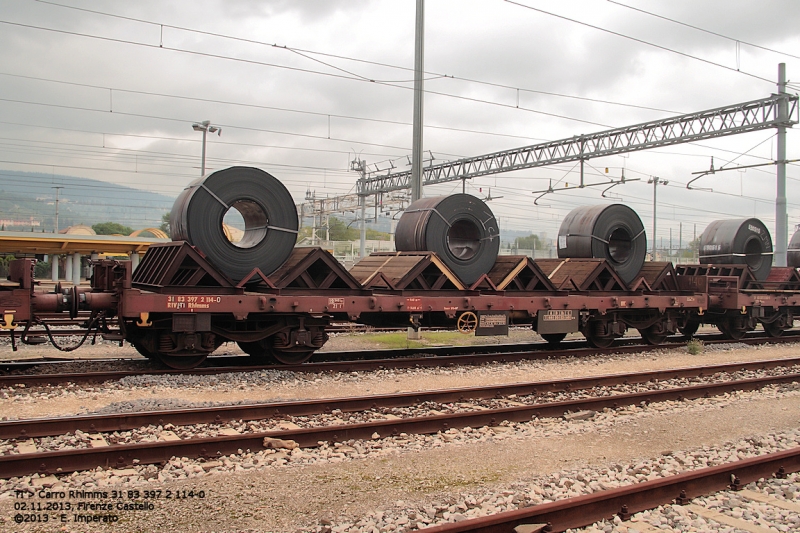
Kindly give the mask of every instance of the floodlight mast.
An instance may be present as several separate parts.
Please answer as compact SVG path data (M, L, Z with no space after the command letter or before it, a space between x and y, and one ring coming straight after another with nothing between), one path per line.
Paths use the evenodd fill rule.
M210 121L206 120L201 122L194 123L192 126L195 131L202 131L203 135L202 144L201 171L201 176L205 176L206 162L206 147L207 133L216 133L220 136L222 128L211 125Z

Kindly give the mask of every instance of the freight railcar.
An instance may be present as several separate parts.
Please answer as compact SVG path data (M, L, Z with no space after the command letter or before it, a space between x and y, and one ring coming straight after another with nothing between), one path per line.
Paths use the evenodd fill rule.
M638 214L619 204L577 208L566 217L558 235L558 258L534 260L524 256L498 256L499 238L495 217L483 201L468 195L424 199L409 206L397 227L398 252L370 254L348 271L327 251L313 247L293 247L298 223L286 189L274 177L254 168L232 167L196 180L178 199L172 213L173 242L151 246L134 273L130 261L94 260L91 287L57 287L50 293L37 291L31 259L12 260L8 282L0 286L1 327L9 331L13 342L55 341L50 328L67 318L84 320L84 333L131 343L142 355L177 369L195 367L224 342L236 342L252 358L290 363L306 362L327 340L326 327L333 321L349 321L376 326L451 327L479 335L505 334L510 325L528 325L550 343L557 344L570 332L581 332L592 346L607 347L630 329L637 329L646 343L659 344L674 333L693 334L702 323L715 324L727 337L736 339L759 324L773 337L791 327L800 303L800 276L796 267L771 268L772 247L767 229L756 219L714 222L701 238L701 265L675 267L668 262L645 262L646 235ZM232 244L223 233L222 218L233 206L244 216L243 240Z

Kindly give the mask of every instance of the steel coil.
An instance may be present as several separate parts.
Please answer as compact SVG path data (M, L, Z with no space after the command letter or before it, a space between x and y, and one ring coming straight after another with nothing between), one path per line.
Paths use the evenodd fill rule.
M793 267L800 267L800 228L793 234L788 246L787 257L787 265Z
M561 223L558 238L558 258L605 258L625 283L632 281L641 270L646 255L647 241L644 227L637 213L629 207L621 204L584 206L573 209Z
M762 280L766 279L771 269L773 252L771 237L769 232L765 225L757 218L718 220L710 223L700 237L699 248L699 259L701 263L716 264L744 264L748 265L757 279Z
M284 263L291 253L296 241L298 218L293 199L284 185L273 176L259 169L250 167L233 167L208 174L194 181L178 196L171 211L170 222L171 239L183 240L198 248L213 265L237 283L257 267L267 276ZM223 227L223 218L230 209L235 209L241 214L245 227L242 239L233 244L226 236Z
M467 285L474 283L481 275L489 271L494 264L498 254L500 244L498 223L490 208L482 200L467 194L456 194L452 195L419 199L409 206L401 217L396 228L395 238L397 251L434 251L450 269Z

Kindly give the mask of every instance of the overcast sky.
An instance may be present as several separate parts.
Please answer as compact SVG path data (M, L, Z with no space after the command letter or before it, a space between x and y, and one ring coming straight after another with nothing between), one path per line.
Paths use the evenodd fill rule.
M222 128L222 135L208 138L208 167L215 169L238 164L258 166L282 180L299 203L310 188L318 198L352 192L358 175L348 170L351 159L364 158L372 168L405 170L411 152L415 2L411 0L194 0L188 1L0 0L0 169L48 172L99 179L174 196L199 174L201 134L191 130L193 121L209 120ZM762 98L777 91L778 62L786 62L789 81L800 79L800 3L795 0L678 0L667 2L583 0L518 2L550 14L499 0L427 0L425 19L425 147L438 161L480 154ZM670 181L658 190L658 238L668 240L670 228L676 245L681 221L684 243L716 218L759 216L775 232L775 166L704 176L696 185L714 191L689 191L685 186L694 173L715 166L760 164L776 158L775 130L764 131L593 160L586 165L587 183L625 176L642 180L613 189L614 198L636 209L651 234L653 187L646 182L653 175ZM577 165L569 164L474 179L466 186L469 193L499 197L490 203L504 228L555 234L564 215L575 206L604 202L600 187L547 195L534 206L535 191L578 181ZM800 221L800 166L788 166L789 235ZM788 158L799 158L797 130L788 131ZM460 182L425 190L426 197L461 190ZM659 18L655 14L695 26L706 32Z

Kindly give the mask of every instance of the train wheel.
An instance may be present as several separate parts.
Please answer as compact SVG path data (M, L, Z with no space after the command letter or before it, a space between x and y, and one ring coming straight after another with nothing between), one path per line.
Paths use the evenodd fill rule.
M609 323L601 320L590 320L586 325L586 327L581 331L586 339L587 343L592 347L603 349L611 346L614 341L614 336L608 332L610 327Z
M254 360L260 363L265 363L263 364L274 362L273 354L271 349L263 345L262 341L255 341L253 342L237 342L237 345L249 356Z
M457 326L459 332L466 334L473 333L477 326L478 321L476 313L471 312L464 312L458 317Z
M718 327L724 336L729 339L734 340L739 340L743 338L748 330L738 327L733 319L727 319L719 324Z
M186 370L195 368L202 364L207 358L207 354L182 356L170 355L158 353L156 356L157 360L166 366L173 369L180 370Z
M658 345L663 344L668 336L668 334L661 332L655 332L654 329L655 325L645 329L640 329L639 332L642 337L648 344L653 345Z
M313 356L315 349L305 349L293 351L288 351L272 348L272 357L282 364L292 365L293 364L301 364L306 362Z
M603 349L610 347L614 341L614 337L602 337L590 336L586 338L587 342L591 347Z
M780 321L775 321L771 323L764 323L763 326L766 333L771 337L780 337L785 329L780 325Z
M557 345L561 343L566 336L566 333L552 333L548 334L540 334L543 339L550 345Z
M583 332L587 342L591 347L603 349L609 347L613 344L614 340L614 336L603 336L598 334L593 331L597 329L596 324L594 328L590 323L588 330Z
M148 359L153 360L158 360L158 354L149 350L141 343L137 341L133 341L129 343L135 348L138 353Z
M684 336L687 340L692 338L695 334L699 328L700 324L698 321L688 320L684 327L679 328L679 330Z

